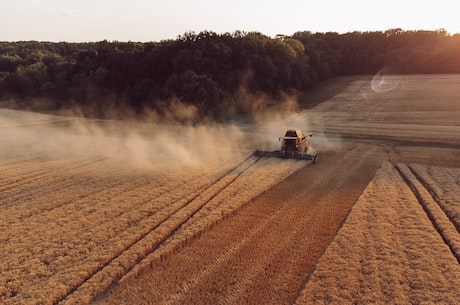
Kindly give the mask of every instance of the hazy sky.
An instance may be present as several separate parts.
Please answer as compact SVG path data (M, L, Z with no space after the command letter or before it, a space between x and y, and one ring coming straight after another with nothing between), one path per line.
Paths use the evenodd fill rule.
M421 0L417 1L395 0L319 0L313 1L305 0L179 0L19 0L0 0L0 41L15 41L24 40L80 42L108 40L129 41L159 41L165 39L173 39L188 31L210 30L219 33L241 31L257 31L272 37L278 34L290 35L298 31L325 32L329 31L341 33L356 31L383 31L394 28L401 28L405 30L433 30L444 28L451 34L460 33L460 20L455 0Z

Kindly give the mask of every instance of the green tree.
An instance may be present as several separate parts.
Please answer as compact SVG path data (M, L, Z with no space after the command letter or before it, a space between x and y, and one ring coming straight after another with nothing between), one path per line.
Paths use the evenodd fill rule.
M29 77L26 74L18 72L20 73L11 73L6 76L4 80L4 85L5 91L22 98L28 97L32 94L33 90L33 84Z
M193 104L197 106L200 112L200 114L214 116L219 115L222 108L221 104L224 97L223 93L219 88L216 82L204 75L200 75L190 70L188 70L178 75L176 74L172 75L166 82L166 90L170 96L176 96L183 102L186 104Z

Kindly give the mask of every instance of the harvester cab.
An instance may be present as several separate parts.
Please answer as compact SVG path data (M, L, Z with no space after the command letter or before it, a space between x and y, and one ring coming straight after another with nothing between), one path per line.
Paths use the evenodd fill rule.
M302 131L298 129L288 129L286 132L284 137L280 137L278 141L282 141L281 150L285 152L285 154L289 154L291 155L297 152L300 153L307 153L309 145L309 141L305 135L303 135ZM309 137L313 136L310 133L308 136Z
M310 160L316 163L317 157L317 153L312 151L309 139L313 134L304 135L300 129L288 129L283 137L278 138L281 143L281 149L273 151L267 151L255 150L254 153L255 156L262 156L271 157L288 158Z

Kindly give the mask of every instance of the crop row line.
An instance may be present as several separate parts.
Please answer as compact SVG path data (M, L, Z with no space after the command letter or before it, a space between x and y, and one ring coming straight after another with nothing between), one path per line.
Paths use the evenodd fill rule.
M211 200L236 180L253 165L261 159L259 158L254 162L245 167L243 165L253 157L250 156L226 172L210 184L197 191L192 197L173 209L158 222L147 231L134 240L121 251L112 257L113 258L92 272L81 281L81 283L70 289L67 294L54 301L53 304L74 304L81 303L81 300L91 300L114 284L125 275L129 272L145 257L159 248L161 244L176 232L190 219L196 214ZM222 186L219 184L229 175L237 170L241 168L237 175L227 182ZM143 243L148 242L148 250L136 251L136 247ZM202 201L199 198L215 188L217 188ZM142 250L146 247L140 247ZM189 212L186 208L190 208Z
M30 169L30 164L37 163L45 162L48 158L44 152L30 152L26 155L18 155L17 151L10 152L11 156L7 154L0 156L1 160L2 174L7 174L10 172L16 172L21 169L26 169L29 173Z
M451 220L442 209L440 204L437 200L424 185L420 180L416 173L404 164L397 164L396 168L403 179L410 188L422 207L435 228L438 232L443 240L459 263L460 263L460 236L455 226Z
M97 188L95 182L104 178L102 171L106 174L113 174L121 171L121 169L112 167L106 167L98 171L93 175L85 177L78 177L74 174L62 176L58 175L48 175L48 179L44 177L39 183L44 186L37 186L38 182L32 187L25 184L21 187L17 185L14 189L14 192L10 192L2 191L0 197L0 201L3 211L7 215L17 217L7 217L13 222L19 216L21 221L57 209L73 202L93 195L104 191ZM64 197L59 200L50 200L43 204L38 205L33 203L40 200L40 196L49 196L49 194L54 194L58 192L62 192L62 190L67 190ZM90 192L86 193L76 192L75 194L71 192L76 182L84 178L84 183L92 186ZM122 181L117 183L110 183L110 187L112 188L123 183ZM7 214L7 210L15 209L15 213ZM23 205L27 209L20 209ZM17 213L22 210L25 213Z
M52 172L39 169L35 172L27 175L22 175L19 177L10 177L9 182L3 183L2 182L3 186L0 190L2 192L12 189L19 187L17 186L25 185L32 182L41 180L42 181L47 177L54 176L59 173L86 167L91 166L96 163L104 161L111 158L107 156L103 156L99 158L88 158L85 160L80 160L80 162L76 164L72 163L66 166L61 165L61 168L56 169ZM42 164L43 162L39 163Z
M250 230L248 234L244 235L239 239L231 244L228 248L219 255L208 265L197 273L187 279L186 285L179 291L174 294L169 296L168 301L164 304L177 304L181 298L207 276L213 272L218 268L220 268L226 264L231 258L231 256L240 251L255 236L266 230L268 225L276 218L285 211L286 207L284 204L282 207L276 207L273 213L267 213L265 218L258 219L260 222ZM234 213L240 210L243 206L240 207L240 208L234 211ZM126 276L122 279L126 282Z
M429 182L425 180L425 178L416 171L413 167L413 166L410 165L408 166L412 173L430 194L433 198L438 204L448 218L454 225L458 233L459 231L460 233L460 225L455 220L442 203L441 199L434 189L430 186Z

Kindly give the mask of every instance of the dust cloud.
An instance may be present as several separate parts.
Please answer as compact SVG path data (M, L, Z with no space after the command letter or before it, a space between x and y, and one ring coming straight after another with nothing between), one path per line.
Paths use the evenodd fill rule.
M126 118L112 120L92 119L84 118L77 108L69 115L50 115L16 110L0 109L0 126L2 133L1 145L8 148L1 150L0 154L19 155L26 156L31 153L53 160L72 158L94 160L95 158L108 159L131 166L144 168L157 171L175 171L187 168L205 167L209 164L236 162L251 155L254 149L272 150L279 149L280 144L278 140L288 128L299 128L306 134L311 133L308 112L299 108L296 95L283 94L281 100L276 102L263 95L251 95L246 92L241 91L240 107L256 107L249 110L250 117L238 117L233 121L225 123L208 122L204 123L196 123L197 109L178 100L170 101L169 106L161 113L145 110L144 120L133 120L128 113ZM318 139L316 133L313 142L324 139L324 135Z
M161 170L171 170L187 167L203 166L212 160L230 158L234 155L240 155L249 153L238 147L243 133L236 125L230 124L191 126L142 122L106 120L93 120L81 118L46 115L19 111L2 109L0 113L0 127L2 131L0 145L6 149L0 150L4 158L22 155L26 156L32 153L51 160L67 158L110 159L117 162L122 162L129 166L141 166L147 168Z
M268 150L280 149L280 145L279 138L283 136L286 130L292 128L301 130L304 135L312 135L312 138L309 139L310 145L309 153L330 150L336 150L340 149L342 140L336 137L334 138L324 132L327 120L314 109L304 109L299 106L297 95L285 95L282 101L274 107L270 107L259 113L254 114L256 124L253 133L257 135L258 139L259 149Z
M300 108L296 94L289 94L283 93L280 100L275 103L266 96L246 94L239 104L247 103L253 106L246 106L251 107L250 111L253 123L242 127L245 132L245 136L249 139L249 143L252 143L252 148L262 150L275 150L280 149L280 145L279 138L284 136L286 130L292 128L299 129L306 134L310 133L309 115L307 111Z

